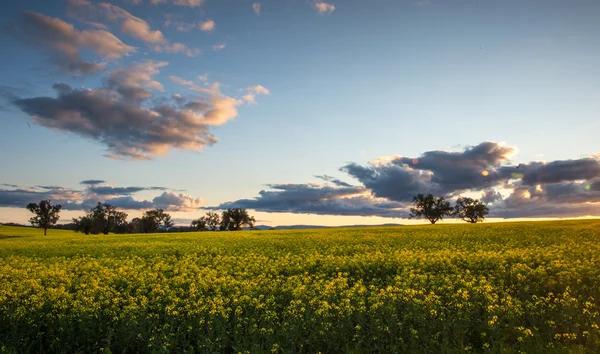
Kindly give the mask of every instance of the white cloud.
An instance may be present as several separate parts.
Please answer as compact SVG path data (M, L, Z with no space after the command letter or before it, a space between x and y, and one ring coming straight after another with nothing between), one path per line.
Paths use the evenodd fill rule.
M212 46L212 49L215 51L219 51L223 50L226 46L226 44L216 44Z

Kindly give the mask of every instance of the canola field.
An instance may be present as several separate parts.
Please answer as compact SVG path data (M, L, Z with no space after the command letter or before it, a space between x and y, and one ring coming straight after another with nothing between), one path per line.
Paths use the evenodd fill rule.
M0 227L0 352L103 353L475 353L600 353L600 220L577 221L415 226L311 230L173 233L138 235L89 236L51 229L47 238L37 229Z

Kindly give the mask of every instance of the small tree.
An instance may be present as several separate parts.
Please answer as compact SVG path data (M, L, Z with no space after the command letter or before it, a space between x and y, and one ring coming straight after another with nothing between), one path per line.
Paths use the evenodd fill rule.
M62 208L60 204L55 205L51 205L51 200L42 200L39 204L33 203L28 204L26 208L35 215L28 220L34 227L43 228L44 230L44 237L47 233L47 229L52 226L56 224L60 217L59 214Z
M252 228L254 227L255 219L249 215L246 209L240 208L232 208L234 209L229 209L223 212L222 215L220 229L223 230L236 231L241 230L245 226Z
M171 216L162 209L156 209L154 210L149 210L145 212L141 219L142 228L143 232L147 233L156 232L160 228L171 228L174 224L171 219Z
M208 212L205 217L206 222L206 226L212 231L216 231L219 227L221 223L221 219L219 214L215 212Z
M454 210L454 215L459 218L465 221L472 223L476 223L484 220L489 213L489 209L484 203L479 200L471 198L465 197L461 197L457 199L456 204Z
M73 218L73 222L75 223L75 231L78 232L82 232L86 234L84 235L89 235L93 228L94 224L94 222L92 218L88 215L85 216L77 218Z
M193 228L194 228L200 231L206 231L207 227L206 217L201 217L197 219L192 221L190 227Z
M442 197L435 198L431 193L426 196L422 194L419 194L413 198L414 207L410 209L409 219L415 218L418 219L424 218L428 220L434 225L439 220L443 220L444 217L452 215L453 209L448 201L447 201Z

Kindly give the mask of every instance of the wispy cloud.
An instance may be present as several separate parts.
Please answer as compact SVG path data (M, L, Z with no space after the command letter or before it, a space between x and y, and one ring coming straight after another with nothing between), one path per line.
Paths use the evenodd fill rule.
M252 4L253 11L254 11L256 15L260 15L261 11L261 4L257 2L256 2Z
M256 85L247 88L247 93L241 98L248 103L256 104L256 96L259 95L268 95L270 94L270 90L260 85Z
M59 19L50 17L34 12L23 12L19 23L10 28L21 39L40 48L45 49L54 63L63 71L76 74L90 74L105 69L106 62L89 62L81 59L81 51L87 48L105 60L114 60L130 54L136 51L134 47L127 45L111 33L103 29L89 30L78 30L71 24Z
M135 16L123 9L115 5L103 2L96 4L86 0L69 0L67 11L69 16L84 21L106 21L119 23L121 32L143 42L156 52L179 53L183 53L189 56L195 56L199 54L199 49L192 49L181 43L172 43L168 41L160 30L153 30L147 22Z
M225 49L226 45L227 44L216 44L212 46L213 51L220 51L224 49Z

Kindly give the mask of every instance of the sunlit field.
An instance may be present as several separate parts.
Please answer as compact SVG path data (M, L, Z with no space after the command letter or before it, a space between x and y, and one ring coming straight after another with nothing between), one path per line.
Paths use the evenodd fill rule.
M90 236L52 229L46 238L39 229L0 227L0 348L1 352L121 353L154 352L236 353L439 352L600 352L600 220L576 221L311 230L180 233Z

